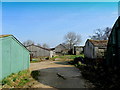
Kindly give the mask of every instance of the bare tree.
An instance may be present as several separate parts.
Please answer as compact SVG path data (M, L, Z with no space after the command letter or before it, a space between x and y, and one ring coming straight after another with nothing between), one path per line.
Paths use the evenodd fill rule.
M38 43L37 46L41 46L42 45Z
M65 38L65 42L69 47L70 52L73 48L73 46L79 44L81 41L81 36L76 34L75 32L69 32L65 35L64 40Z
M23 45L26 46L34 44L34 41L30 40L26 40L28 41L25 41L24 40Z
M105 27L104 33L104 37L103 35L104 40L108 40L109 37L112 30L112 29L108 27L106 29Z
M94 32L96 33L92 36L90 36L91 39L96 40L102 40L103 39L103 35L104 35L102 30L100 29L98 29Z
M96 30L94 35L90 36L91 39L96 40L108 40L110 34L112 29L108 27L103 30L99 29Z
M42 45L44 48L49 48L49 45L45 43Z

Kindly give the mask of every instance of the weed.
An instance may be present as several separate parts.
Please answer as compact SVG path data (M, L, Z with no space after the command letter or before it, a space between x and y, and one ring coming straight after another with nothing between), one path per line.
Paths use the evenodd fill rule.
M13 87L18 88L23 86L27 83L30 82L31 75L29 74L32 73L28 70L25 70L21 71L17 73L13 73L7 77L2 80L2 82L3 88L8 87Z

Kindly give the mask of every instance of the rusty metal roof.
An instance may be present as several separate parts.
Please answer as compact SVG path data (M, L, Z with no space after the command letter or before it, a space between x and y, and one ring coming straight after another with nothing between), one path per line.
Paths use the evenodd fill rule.
M87 40L90 42L95 46L100 47L107 47L108 41L109 40Z
M73 46L79 48L83 48L85 46Z
M13 36L9 34L7 35L0 35L0 38L11 36Z

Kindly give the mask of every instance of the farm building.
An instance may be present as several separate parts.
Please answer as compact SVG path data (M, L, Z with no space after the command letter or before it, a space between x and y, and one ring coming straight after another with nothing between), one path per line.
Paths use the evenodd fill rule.
M0 68L0 77L1 75L0 80L1 80L7 76L13 73L16 73L22 70L28 69L29 68L30 58L29 51L25 48L23 44L18 41L13 35L0 35L0 50L2 54L0 56L0 65L1 63Z
M104 56L107 46L108 41L106 40L90 40L88 39L85 44L84 51L85 58L86 57L91 59L102 58Z
M43 47L32 44L33 45L26 46L26 48L30 51L31 57L50 57L50 58L54 56L55 52L54 54L54 50L50 49L44 48Z
M75 55L79 55L83 53L84 47L85 46L74 46L74 53Z
M68 54L68 50L69 51L67 47L65 45L61 44L59 44L59 45L55 47L55 51L56 55L61 55Z
M120 15L113 27L108 41L107 52L107 63L110 67L114 68L119 67L120 69Z

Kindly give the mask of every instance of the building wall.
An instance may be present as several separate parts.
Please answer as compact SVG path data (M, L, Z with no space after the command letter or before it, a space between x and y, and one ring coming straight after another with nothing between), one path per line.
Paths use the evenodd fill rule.
M68 50L63 46L61 45L59 45L55 47L55 54L58 55L63 55L68 54Z
M84 48L84 53L85 57L92 59L101 58L103 58L105 54L106 50L106 47L98 48L100 47L95 47L92 43L87 41Z
M112 68L120 68L120 15L118 19L116 22L113 27L110 35L109 38L107 49L107 53L106 57L107 61L107 65Z
M52 51L51 49L50 53L50 57L51 59L54 55L55 57L55 51Z
M49 57L50 55L50 51L46 50L36 46L32 45L30 46L27 47L27 48L31 53L32 55L33 53L33 57L39 57L44 56Z
M2 78L2 40L0 40L0 81Z
M118 29L117 29L117 56L118 56L118 59L119 61L118 62L119 64L118 65L120 66L120 19L119 19L119 25L118 25ZM119 17L120 18L120 17Z
M82 53L83 53L83 47L74 47L74 54L79 55Z
M55 46L55 51L56 53L60 53L66 49L62 46L60 45L59 44L56 48Z
M97 58L103 58L105 56L106 48L98 48L97 54Z
M24 47L20 44L19 43L17 40L12 37L4 37L6 38L1 38L0 41L2 41L2 71L1 69L2 73L2 78L0 80L9 75L12 73L16 73L22 70L28 69L29 68L30 58L29 51L24 48L26 47Z
M84 53L85 57L93 59L96 57L96 53L94 52L98 49L94 47L92 43L87 41L84 48Z

